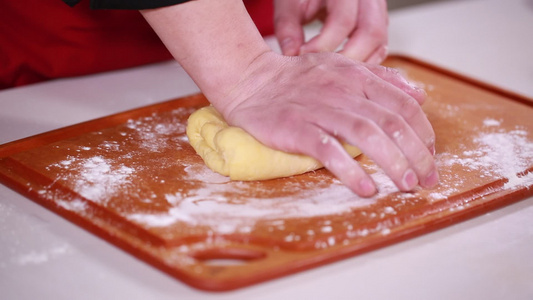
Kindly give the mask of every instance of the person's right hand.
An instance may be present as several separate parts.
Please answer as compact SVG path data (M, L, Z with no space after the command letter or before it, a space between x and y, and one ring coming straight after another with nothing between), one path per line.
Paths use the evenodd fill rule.
M387 2L383 0L275 0L275 32L284 55L296 55L308 53L331 52L340 47L339 53L354 60L377 64L381 63L387 55L388 34L387 30L388 22ZM303 26L316 18L323 19L323 26L319 34L308 41L304 41L304 33Z
M336 53L307 54L295 57L284 56L267 51L256 59L242 76L242 80L235 86L217 108L231 125L241 127L265 145L285 152L306 154L317 159L354 192L362 196L372 196L376 191L376 187L370 176L345 151L339 142L343 141L358 147L386 172L401 191L410 191L418 184L424 187L431 187L438 183L438 175L433 156L435 137L433 130L420 105L425 100L425 92L409 84L395 71L380 66L358 63Z

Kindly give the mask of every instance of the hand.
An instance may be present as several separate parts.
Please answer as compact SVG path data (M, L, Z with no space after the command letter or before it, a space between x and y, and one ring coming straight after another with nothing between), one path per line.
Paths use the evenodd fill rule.
M272 52L267 52L256 59L224 101L225 105L216 107L231 125L240 126L267 146L288 152L305 154L316 158L354 192L362 196L372 196L376 191L376 187L370 176L342 148L340 141L345 141L359 148L384 170L401 191L409 191L419 183L426 188L437 184L438 176L433 157L435 136L431 126L420 106L425 98L425 92L410 85L396 72L380 66L358 63L334 53L307 54L296 57L283 56Z
M275 32L284 55L295 55L320 52L334 52L344 41L345 43L339 53L354 60L375 64L381 63L387 55L387 49L388 37L387 33L388 19L386 0L275 0ZM304 38L303 25L321 16L325 10L324 26L319 34L305 44Z
M144 16L180 64L195 81L209 100L230 124L241 127L267 146L289 152L306 154L317 159L354 192L365 197L376 193L376 187L370 176L342 148L339 141L345 141L359 148L383 169L402 191L409 191L418 184L429 188L437 183L438 175L432 154L434 147L434 132L420 106L425 97L425 92L410 85L394 71L380 66L358 62L350 53L359 53L363 60L373 62L379 50L359 52L367 46L361 31L373 18L357 14L357 24L346 45L357 43L356 48L344 49L353 60L336 53L311 53L296 57L279 55L271 51L262 38L247 13L242 0L199 0L153 10L142 11ZM331 17L317 41L324 40L332 48L329 36L336 36L332 26L336 21ZM361 0L358 8L361 12L364 5L371 7L379 0ZM337 0L338 4L327 6L331 16L335 7L347 1ZM309 4L322 2L308 0ZM279 0L292 2L297 0Z

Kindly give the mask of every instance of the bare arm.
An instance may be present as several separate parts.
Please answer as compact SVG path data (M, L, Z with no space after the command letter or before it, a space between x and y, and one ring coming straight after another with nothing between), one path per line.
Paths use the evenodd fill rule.
M418 184L428 187L437 184L438 177L432 153L435 137L430 124L419 105L424 99L424 93L408 84L397 74L385 68L356 62L336 53L311 53L295 57L285 56L272 52L264 42L247 13L241 0L196 0L179 5L141 12L159 35L170 51L198 85L209 100L222 114L229 124L241 127L266 145L287 152L306 154L316 158L354 192L363 196L370 196L376 192L376 187L371 178L342 148L340 141L345 141L358 147L380 165L401 190L408 191Z
M188 73L215 107L220 111L224 111L230 103L222 103L228 93L240 80L243 74L254 60L266 52L272 51L265 42L248 14L241 0L197 0L183 4L157 9L140 11L175 58Z

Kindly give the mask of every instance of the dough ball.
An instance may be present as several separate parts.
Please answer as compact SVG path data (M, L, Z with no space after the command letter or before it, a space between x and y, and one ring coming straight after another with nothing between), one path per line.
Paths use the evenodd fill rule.
M288 153L272 149L262 144L241 128L229 126L218 112L211 105L195 111L188 119L187 134L190 144L202 158L207 166L214 171L229 177L233 180L241 180L245 181L256 180L262 180L292 176L321 168L322 166L317 160L308 156ZM361 153L359 149L349 145L345 145L345 149L354 157Z

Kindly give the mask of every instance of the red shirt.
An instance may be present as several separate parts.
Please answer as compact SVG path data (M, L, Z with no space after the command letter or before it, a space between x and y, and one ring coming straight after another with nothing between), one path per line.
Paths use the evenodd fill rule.
M173 58L138 11L126 10L90 10L88 1L83 1L74 7L70 7L61 1L23 0L25 1L4 1L0 14L0 89L34 83L50 79L83 75L130 67L167 60ZM273 9L272 0L250 0L245 2L249 12L260 31L264 35L273 34Z

